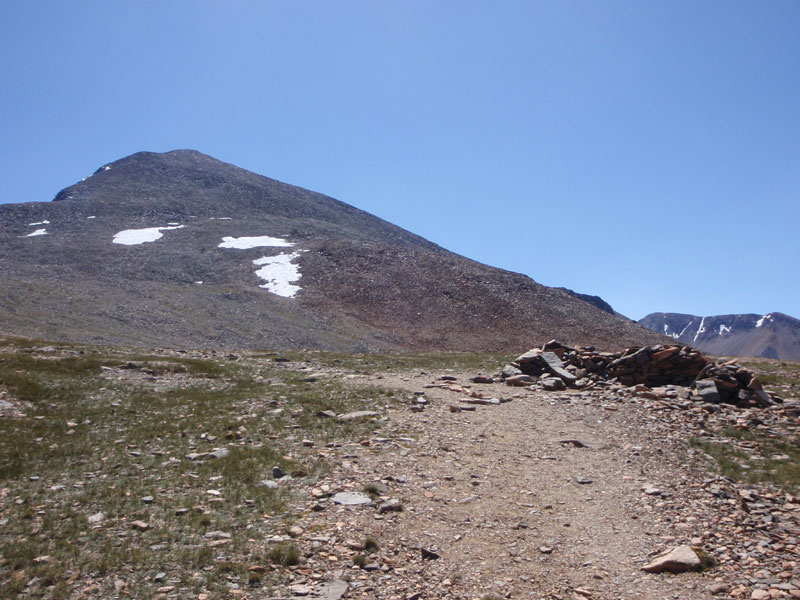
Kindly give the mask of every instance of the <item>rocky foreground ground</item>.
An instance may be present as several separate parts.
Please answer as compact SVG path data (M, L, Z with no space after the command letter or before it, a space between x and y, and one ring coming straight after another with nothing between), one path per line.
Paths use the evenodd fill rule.
M583 388L549 391L540 386L510 387L474 370L433 368L359 369L343 361L276 357L165 353L157 359L99 359L99 384L86 398L86 406L108 405L113 414L95 413L66 422L50 439L36 438L31 444L48 444L47 462L19 462L0 485L0 584L8 596L57 598L366 598L406 600L429 598L475 599L722 598L800 598L800 502L790 477L781 484L748 484L795 466L800 409L793 386L782 389L783 404L746 408L705 402L676 386L652 388L595 381ZM1 408L8 437L43 424L45 407L21 403L6 390ZM649 573L642 569L667 551L685 546L704 561L700 571ZM60 349L27 349L35 365L66 361ZM251 374L237 381L229 369L213 376L211 358ZM196 398L204 394L230 411L220 418ZM349 389L357 390L360 404L335 406L332 398L350 396ZM66 452L83 435L87 446ZM318 396L319 409L300 402ZM184 404L164 403L170 394Z
M645 399L625 388L571 392L517 391L495 385L471 385L467 373L442 377L418 373L380 380L417 394L422 412L399 411L389 415L395 435L371 439L369 443L321 451L339 465L330 477L310 490L308 515L296 523L296 541L302 546L323 545L327 554L297 571L296 585L304 592L342 566L341 576L351 576L350 593L356 597L395 598L706 598L712 595L737 598L800 597L800 568L797 545L800 534L800 504L796 495L740 483L709 472L710 457L686 444L690 438L707 439L715 426L762 430L797 425L798 407L792 403L768 412L679 400L676 389L658 389L659 399ZM681 544L693 545L716 563L702 572L647 574L640 569L654 557ZM381 494L373 505L341 505L329 494L368 489ZM365 565L355 571L350 565L354 554L363 554ZM380 546L372 553L360 550L366 538Z

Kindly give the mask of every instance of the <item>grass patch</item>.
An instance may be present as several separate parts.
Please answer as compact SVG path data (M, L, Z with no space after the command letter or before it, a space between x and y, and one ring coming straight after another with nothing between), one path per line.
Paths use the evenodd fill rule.
M398 402L395 392L326 378L308 382L308 368L248 355L236 361L221 355L202 357L62 345L43 348L41 344L0 338L0 388L12 401L23 401L25 416L0 420L0 598L74 598L92 582L98 596L116 595L114 580L122 575L128 597L155 597L154 575L164 571L180 597L227 596L230 583L262 589L256 595L266 593L282 577L280 568L263 573L249 570L265 561L282 567L298 564L301 549L291 543L265 547L264 540L283 531L302 509L302 492L327 468L314 449L302 445L303 438L324 442L352 443L370 436L378 422L345 422L316 416L319 411L381 410ZM270 478L274 465L297 476L296 484L280 484L275 490L258 484ZM209 452L224 450L216 459Z
M746 483L773 485L795 493L800 491L800 444L795 440L769 437L749 431L745 431L732 428L725 428L714 433L723 441L711 441L692 437L689 442L692 447L700 449L714 460L717 470L723 475Z
M364 486L363 491L366 494L373 500L376 500L381 494L381 490L377 484L372 483Z
M301 553L299 549L294 543L285 542L274 545L269 551L267 555L268 558L271 563L281 565L285 567L291 566L299 564L301 557Z
M347 354L314 351L301 353L297 352L269 353L259 355L272 360L279 358L285 358L293 362L307 363L340 368L366 374L385 372L397 372L418 369L426 371L440 371L444 370L471 371L487 373L498 371L517 356L506 353L474 353L442 352L383 354Z
M781 385L783 386L800 385L800 376L791 374L773 373L763 373L758 376L762 384L768 386Z

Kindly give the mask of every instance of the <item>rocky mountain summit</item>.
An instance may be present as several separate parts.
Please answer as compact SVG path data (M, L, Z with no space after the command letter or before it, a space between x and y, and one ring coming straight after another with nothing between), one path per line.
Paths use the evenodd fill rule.
M663 336L598 308L562 290L540 285L526 276L483 265L450 252L425 239L333 198L264 177L188 149L163 153L141 152L100 167L94 174L58 193L53 202L0 205L0 322L5 332L51 339L150 346L284 348L343 350L508 350L555 338L613 348L663 342Z
M691 345L706 352L719 355L747 356L800 361L800 320L778 312L763 315L751 314L741 314L701 317L687 314L669 313L651 313L638 322L642 325L667 336L678 342Z

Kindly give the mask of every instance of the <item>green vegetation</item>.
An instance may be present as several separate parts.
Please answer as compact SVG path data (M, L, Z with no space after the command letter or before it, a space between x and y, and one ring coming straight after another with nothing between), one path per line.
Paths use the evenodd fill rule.
M690 445L700 449L713 460L716 469L723 475L745 482L778 486L788 491L800 492L800 441L795 430L784 423L783 428L777 426L767 432L729 427L714 431L714 440L694 438L690 439ZM738 360L738 364L755 372L764 388L788 400L800 397L800 363L782 360L753 358Z
M166 581L188 596L225 594L229 584L269 587L282 577L280 570L265 565L292 566L302 560L298 548L292 543L269 545L265 540L292 522L292 487L263 488L258 482L270 478L273 465L312 484L327 468L314 449L300 443L306 437L317 446L365 440L376 427L376 422L344 422L318 416L319 411L380 410L397 402L394 392L325 376L309 382L309 371L262 357L187 356L179 353L147 354L69 345L45 346L27 341L0 338L0 392L24 414L0 416L0 597L73 598L90 579L103 597L115 593L114 578L124 578L126 594L139 599L156 596L155 573L166 571ZM217 459L207 456L214 449L224 449Z
M276 358L286 358L293 362L310 362L321 365L340 368L367 374L376 373L406 371L416 369L427 371L458 370L488 373L497 371L517 356L506 353L462 353L454 352L395 354L351 354L320 352L309 352L259 353L258 357L274 360Z
M363 544L364 551L367 553L373 553L379 551L379 546L378 541L371 537L367 537Z
M690 445L701 450L713 459L719 472L724 476L754 484L765 484L778 486L789 491L800 492L800 443L788 437L784 438L768 437L764 435L732 428L726 428L714 433L721 441L712 441L690 438Z
M300 551L296 545L292 543L278 543L271 548L268 553L269 560L274 564L278 564L284 566L298 565L301 555Z

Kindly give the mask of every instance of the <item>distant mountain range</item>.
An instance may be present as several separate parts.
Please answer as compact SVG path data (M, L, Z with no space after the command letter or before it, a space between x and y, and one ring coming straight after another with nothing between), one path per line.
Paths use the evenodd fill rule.
M333 198L264 177L189 149L162 153L141 152L100 167L93 175L59 192L53 202L0 205L0 329L7 333L54 339L147 346L234 348L300 348L355 351L392 350L520 351L556 337L566 342L610 348L664 342L667 338L560 289L543 286L523 275L487 266L448 251L427 240Z
M678 341L695 347L711 354L773 358L800 361L800 320L778 312L763 315L751 314L725 315L705 317L674 313L651 313L638 322L643 325Z

